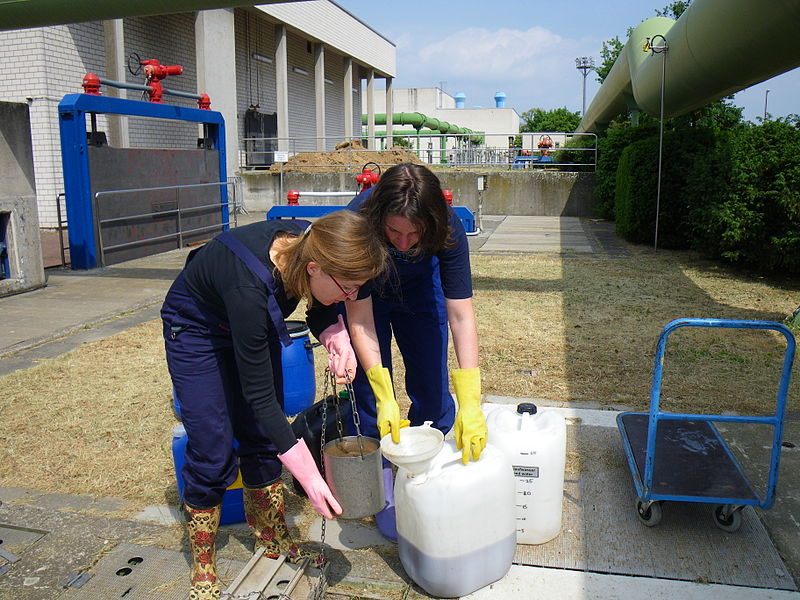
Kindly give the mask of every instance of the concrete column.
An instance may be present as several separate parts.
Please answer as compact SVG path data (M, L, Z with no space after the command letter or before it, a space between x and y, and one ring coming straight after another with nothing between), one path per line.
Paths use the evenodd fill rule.
M288 37L287 30L285 25L277 25L275 38L276 42L275 68L276 72L277 120L278 149L282 151L288 151L289 122L288 109L289 104L288 97Z
M344 131L345 141L353 140L353 62L351 56L344 59L344 74L342 83L344 90L343 99L344 97Z
M325 52L323 44L319 43L315 45L315 77L314 81L315 99L316 135L317 139L316 144L317 151L321 152L325 151L326 124L325 115L326 100L325 89Z
M393 138L392 134L393 128L393 78L387 76L385 80L385 95L386 131L386 148L390 150L393 146Z
M195 20L195 27L198 93L207 93L211 101L211 109L222 113L225 123L226 149L226 167L228 175L234 175L239 169L239 129L237 115L234 18L233 9L198 10Z
M104 33L106 78L116 81L126 82L127 62L124 47L124 28L122 19L116 19L103 21ZM109 144L115 147L130 147L130 142L127 116L107 114L106 118L108 122L108 138ZM105 86L103 93L109 96L121 98L126 98L124 90L110 86Z
M375 123L374 100L374 94L375 76L373 68L368 70L367 85L367 141L369 150L377 150L375 140Z

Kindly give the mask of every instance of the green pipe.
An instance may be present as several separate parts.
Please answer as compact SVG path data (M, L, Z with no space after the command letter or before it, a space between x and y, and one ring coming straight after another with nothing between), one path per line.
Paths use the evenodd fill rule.
M416 130L393 130L392 135L394 137L403 137L407 135L413 136L417 138L417 150L419 150L419 138L425 135L439 135L435 131L424 132L420 132ZM439 136L440 154L440 163L447 163L446 152L447 154L447 136L443 135ZM388 135L384 132L377 132L376 137L380 139L381 150L385 149L385 141Z
M654 116L660 116L663 59L666 54L666 73L664 91L664 116L673 117L688 113L713 101L800 66L800 54L797 50L796 36L800 26L800 3L795 0L694 0L677 21L663 17L648 19L635 28L604 82L593 99L576 132L596 131L629 109L625 96L630 96L638 109ZM642 49L647 39L657 35L663 35L669 48L666 53L654 53Z
M128 0L124 2L107 0L103 1L93 0L2 0L0 4L0 30L6 30L121 18L136 16L149 16L190 12L201 10L242 6L252 6L254 2L247 2L243 0ZM264 0L266 4L284 2L289 0Z
M392 113L392 125L412 125L415 129L420 130L424 127L437 131L443 134L460 135L475 133L467 128L463 128L435 118L430 117L418 112L412 113ZM374 115L374 121L375 125L386 125L386 113L378 113ZM470 136L469 140L473 143L482 143L484 137L480 136ZM367 125L368 115L362 113L362 124Z
M442 136L440 132L432 130L403 130L393 129L392 135L401 137L410 136L414 137L431 136ZM447 134L450 135L461 135L468 136L468 140L472 143L481 144L484 140L484 132L475 132L466 128L463 134ZM386 132L376 132L376 137L386 136Z

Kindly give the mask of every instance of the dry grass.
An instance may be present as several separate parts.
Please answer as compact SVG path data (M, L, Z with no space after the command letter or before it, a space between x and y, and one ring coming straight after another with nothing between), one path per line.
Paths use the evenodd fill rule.
M480 329L483 390L487 394L540 398L552 402L643 408L647 406L656 338L664 325L677 317L706 317L781 320L798 305L798 281L777 283L735 274L683 253L642 253L626 259L593 256L545 255L473 255L475 302ZM170 444L172 426L176 424L171 408L171 387L164 362L159 322L152 321L1 379L0 485L129 499L133 507L176 502ZM772 410L783 347L782 338L772 333L722 330L681 330L671 336L665 366L664 398L672 410L717 413L731 411L751 414ZM789 409L799 410L796 366ZM319 385L325 359L318 349L316 359ZM395 361L396 381L402 382L402 366ZM401 391L400 403L407 406L407 399Z

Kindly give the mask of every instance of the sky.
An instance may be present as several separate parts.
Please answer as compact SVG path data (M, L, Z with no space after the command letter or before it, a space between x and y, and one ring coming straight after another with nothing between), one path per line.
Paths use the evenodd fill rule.
M396 45L397 70L393 88L438 87L452 96L462 91L466 96L465 107L494 107L494 94L499 91L506 93L506 107L513 107L519 114L532 108L552 109L564 107L574 112L582 111L583 76L575 67L575 57L592 57L599 65L602 42L617 36L624 44L627 30L669 4L671 0L572 0L568 2L533 0L333 0ZM800 113L800 72L798 68L741 91L734 96L734 104L744 108L743 118L755 122L757 117L763 117L766 99L768 112L773 118ZM599 86L596 75L590 71L585 78L587 108Z

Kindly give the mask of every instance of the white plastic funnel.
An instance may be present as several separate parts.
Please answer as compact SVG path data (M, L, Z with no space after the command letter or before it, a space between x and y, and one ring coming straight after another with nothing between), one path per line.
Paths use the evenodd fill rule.
M394 443L390 433L382 438L380 443L381 451L385 458L394 464L405 469L413 476L423 473L427 468L428 464L440 451L444 442L444 434L437 429L430 427L430 421L421 426L408 427L400 429L400 443Z

